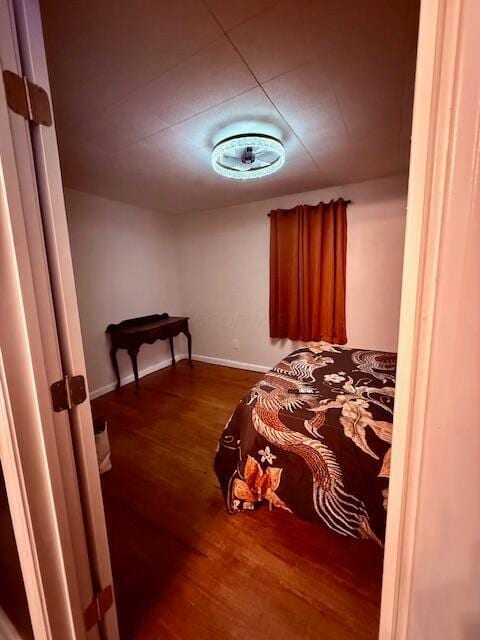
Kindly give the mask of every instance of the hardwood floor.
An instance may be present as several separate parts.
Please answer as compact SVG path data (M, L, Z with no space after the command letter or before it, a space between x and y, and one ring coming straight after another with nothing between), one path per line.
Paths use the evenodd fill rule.
M373 543L344 538L287 513L263 508L256 512L228 516L213 468L213 459L219 435L236 404L262 374L195 362L193 369L184 361L142 379L137 389L133 383L93 401L94 415L107 418L114 467L102 479L122 639L227 640L231 639L294 640L359 640L377 637L381 583L382 553Z

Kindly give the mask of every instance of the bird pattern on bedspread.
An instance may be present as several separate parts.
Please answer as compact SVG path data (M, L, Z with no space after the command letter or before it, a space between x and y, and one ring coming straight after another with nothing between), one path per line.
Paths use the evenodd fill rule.
M273 507L284 509L320 523L339 534L360 538L369 538L380 544L384 537L390 463L396 355L384 352L348 349L321 343L313 347L298 350L283 360L260 380L242 401L230 419L221 437L215 463L216 470L230 512L249 510L266 501ZM304 394L315 389L319 395Z

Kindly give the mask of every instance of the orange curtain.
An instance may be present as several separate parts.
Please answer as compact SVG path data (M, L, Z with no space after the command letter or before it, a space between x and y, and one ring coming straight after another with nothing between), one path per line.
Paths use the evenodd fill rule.
M300 205L290 210L275 210L270 213L270 337L275 338L289 338L293 340L310 341L324 340L332 343L343 344L347 343L345 312L347 220L347 203L342 199L326 203L320 203L316 206Z

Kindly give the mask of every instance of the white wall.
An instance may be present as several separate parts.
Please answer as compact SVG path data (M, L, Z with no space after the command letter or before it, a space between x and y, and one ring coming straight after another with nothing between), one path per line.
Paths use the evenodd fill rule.
M269 284L269 211L276 208L288 208L301 203L313 204L340 196L353 201L348 210L347 289L347 324L348 344L355 347L395 351L397 346L401 279L406 210L407 182L404 175L293 195L216 210L186 214L178 217L180 273L180 285L183 312L190 316L194 354L270 367L296 346L288 340L270 340L268 322ZM234 340L238 340L240 348L234 349Z
M109 357L109 341L105 331L107 325L132 317L167 311L172 315L180 314L178 268L175 233L170 218L158 212L67 189L65 195L69 230L89 386L94 395L113 388L115 379ZM148 369L169 358L168 342L158 342L153 345L143 345L138 356L139 370ZM122 378L132 374L132 367L127 353L122 350L117 353ZM176 353L184 350L183 340L176 338Z
M216 210L172 216L68 189L65 195L72 253L90 390L94 396L113 388L115 380L109 357L109 341L104 331L107 325L131 317L158 312L190 316L194 355L239 362L268 368L297 346L286 340L270 340L268 323L269 281L269 210L276 208L288 208L301 203L313 203L341 196L354 200L348 209L347 292L347 332L350 346L375 349L396 350L398 326L406 199L406 177L399 176L289 196ZM148 372L169 361L168 342L142 346L138 357L139 369ZM132 375L131 364L126 351L118 351L118 358L122 379ZM176 341L178 355L186 349L180 336ZM240 348L233 347L236 339Z

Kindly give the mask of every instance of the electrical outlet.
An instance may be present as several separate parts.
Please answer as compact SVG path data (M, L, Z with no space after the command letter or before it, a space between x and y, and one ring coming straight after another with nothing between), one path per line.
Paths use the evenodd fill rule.
M239 340L236 338L234 339L233 340L233 346L234 350L239 350L240 346Z

